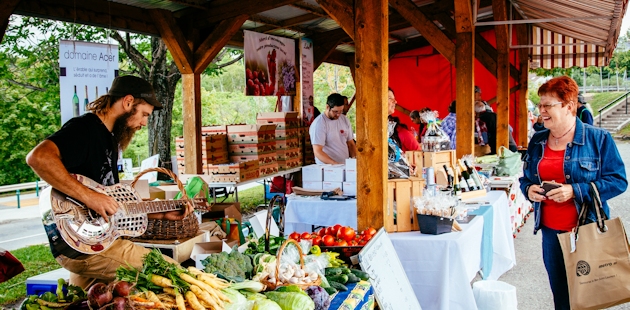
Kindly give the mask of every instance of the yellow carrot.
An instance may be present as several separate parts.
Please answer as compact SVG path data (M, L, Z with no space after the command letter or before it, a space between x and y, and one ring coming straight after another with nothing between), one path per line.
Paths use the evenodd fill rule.
M171 288L163 288L163 291L168 294L173 296L177 296L178 292L175 289Z
M179 292L176 292L175 296L176 300L176 303L178 310L186 310L186 308L184 298Z
M207 284L194 278L191 276L185 273L181 273L179 276L181 279L191 284L197 285L198 287L202 288L207 291L215 289L213 288Z
M224 280L218 278L214 279L207 277L203 275L197 275L198 279L214 288L219 289L221 289L226 288L230 286L230 283Z
M214 309L218 309L223 308L216 301L213 297L211 297L209 293L203 290L197 286L196 285L192 285L191 284L190 289L198 298L207 303Z
M150 281L154 284L164 288L165 287L173 287L172 281L169 279L158 275L152 274L153 275L149 275L150 279Z
M188 301L189 305L195 310L205 310L205 306L204 308L199 302L195 294L191 291L187 291L185 294L186 301Z
M160 308L165 308L161 301L154 292L150 291L146 291L145 294L148 300L154 302L157 307Z

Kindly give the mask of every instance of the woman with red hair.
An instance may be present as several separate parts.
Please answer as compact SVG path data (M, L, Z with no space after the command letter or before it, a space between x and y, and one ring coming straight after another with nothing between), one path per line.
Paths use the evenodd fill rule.
M584 123L576 117L578 88L574 80L566 76L551 79L539 88L538 93L540 97L539 110L546 129L539 131L531 139L524 161L524 174L520 181L522 191L534 205L535 219L534 233L542 229L542 244L543 258L554 299L555 309L570 309L568 286L563 256L557 234L570 231L577 225L579 212L583 206L592 205L593 200L589 185L592 181L599 191L604 212L609 218L609 209L606 201L624 192L627 187L625 168L614 141L608 132ZM546 191L540 186L543 181L559 183L557 188ZM588 210L587 222L593 222L595 218L594 210Z

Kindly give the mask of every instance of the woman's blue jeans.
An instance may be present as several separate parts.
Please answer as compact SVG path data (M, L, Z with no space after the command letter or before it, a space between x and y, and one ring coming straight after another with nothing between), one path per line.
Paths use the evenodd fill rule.
M547 271L550 284L553 295L555 307L556 310L570 310L570 305L567 279L562 250L556 234L563 233L563 231L555 230L542 226L541 225L542 237L542 247L544 264Z

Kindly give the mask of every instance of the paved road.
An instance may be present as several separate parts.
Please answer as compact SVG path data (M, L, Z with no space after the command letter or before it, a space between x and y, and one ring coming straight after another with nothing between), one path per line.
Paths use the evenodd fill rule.
M547 276L542 259L541 240L541 232L533 236L533 213L524 227L522 227L515 240L515 247L517 264L514 268L503 275L499 280L503 281L515 286L517 290L518 310L525 310L553 309L553 303L552 296ZM612 217L620 217L625 225L626 229L630 228L630 191L626 191L625 193L609 201ZM630 143L617 140L617 146L625 164L626 174L630 177ZM609 308L618 310L622 309L626 310L630 310L630 304Z
M48 242L41 220L38 218L30 218L32 219L13 220L0 224L0 247L9 250L9 251L36 244L40 244ZM31 209L38 209L35 207L31 207Z

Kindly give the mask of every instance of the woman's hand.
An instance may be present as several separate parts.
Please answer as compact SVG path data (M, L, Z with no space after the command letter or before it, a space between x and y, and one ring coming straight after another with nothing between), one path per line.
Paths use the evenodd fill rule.
M544 192L544 189L541 188L540 185L534 184L529 187L528 192L528 199L534 202L540 202L547 199L544 195L540 194Z
M568 201L570 199L575 197L573 189L571 185L569 184L563 184L562 186L555 189L551 190L546 194L547 198L556 202L561 203Z

